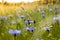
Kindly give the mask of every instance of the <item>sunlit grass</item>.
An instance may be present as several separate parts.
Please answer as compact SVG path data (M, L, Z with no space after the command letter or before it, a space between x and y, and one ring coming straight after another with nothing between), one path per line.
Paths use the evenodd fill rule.
M7 16L9 20L9 22L5 22L5 20L0 20L0 23L2 23L0 24L0 40L14 40L14 37L13 37L14 36L8 33L8 31L9 29L13 29L14 31L15 29L21 29L22 30L22 34L17 34L17 39L16 40L36 40L37 38L43 38L44 40L57 40L57 38L59 39L58 37L60 37L60 36L59 36L55 38L54 34L56 35L56 32L58 32L56 31L56 32L52 32L52 31L55 31L55 28L57 30L59 27L57 27L58 26L58 24L53 24L54 28L52 28L52 30L50 32L52 34L52 38L51 37L47 37L49 33L46 32L46 31L43 30L43 29L45 26L48 26L55 22L52 19L55 16L55 12L56 10L55 10L53 5L51 7L53 9L53 12L50 13L50 12L48 12L48 10L46 10L46 18L42 18L40 13L42 10L45 10L47 6L47 5L43 5L44 8L41 9L41 11L38 11L37 6L36 5L33 5L32 6L31 5L29 7L27 5L24 6L24 10L21 8L21 6L0 6L0 14L1 16ZM20 15L25 15L26 16L26 19L30 19L30 20L36 20L36 23L35 26L34 26L33 22L32 25L31 25L32 27L36 27L36 30L33 33L28 32L24 29L26 27L26 24L24 23L23 19L20 18L17 16L17 10L21 11ZM16 24L12 25L10 24L10 22L15 21L15 22L18 22ZM8 14L12 14L14 16L11 18L8 17ZM13 19L14 18L17 17L18 18L17 21ZM56 25L56 27L54 25ZM57 34L58 35L58 33ZM46 25L47 24L47 25ZM57 28L57 29L56 28Z

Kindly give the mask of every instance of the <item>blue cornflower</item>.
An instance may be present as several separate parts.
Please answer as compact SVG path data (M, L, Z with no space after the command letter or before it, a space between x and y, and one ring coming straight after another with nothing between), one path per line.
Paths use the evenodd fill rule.
M21 30L14 30L14 34L20 34L21 32Z
M27 27L26 27L26 31L32 31L32 32L37 28Z
M34 21L30 20L25 20L26 23L30 24L30 23Z
M5 16L0 16L0 20L1 19L7 20L7 17Z
M8 34L21 34L21 30L13 30L11 28L8 32L10 33Z
M11 29L7 32L9 32L9 34L13 34L14 31Z
M35 28L30 27L29 29L30 31L35 30Z
M41 14L42 18L45 18L45 11L42 11Z
M27 32L29 29L29 27L24 28L26 29Z

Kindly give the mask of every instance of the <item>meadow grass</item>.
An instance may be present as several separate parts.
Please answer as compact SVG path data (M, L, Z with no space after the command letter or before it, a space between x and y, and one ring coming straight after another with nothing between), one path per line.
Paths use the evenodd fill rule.
M3 20L0 20L0 40L14 40L14 35L9 34L8 31L9 29L13 29L13 30L19 29L22 30L22 33L21 34L17 34L17 37L16 40L36 40L37 38L41 38L45 40L59 40L60 39L60 36L59 35L60 35L59 29L60 30L59 24L58 23L54 23L54 21L52 20L53 17L55 17L55 12L56 10L55 10L55 5L51 5L50 8L52 8L53 10L52 12L49 12L48 10L45 9L47 8L47 5L42 5L44 7L40 9L41 11L38 11L38 9L37 6L29 6L30 7L26 6L24 7L25 8L24 10L20 6L0 6L0 14L1 16L6 16L8 20L6 22L4 18ZM32 33L31 32L27 32L25 29L26 28L26 23L23 21L24 19L22 19L20 17L18 17L18 15L17 15L17 10L21 11L20 16L22 15L25 15L26 16L26 19L35 20L36 21L36 24L35 25L32 22L31 25L32 27L36 27L36 30L34 30L34 32ZM43 30L44 27L49 27L49 26L53 26L53 28L50 30L49 34L47 31ZM41 11L45 10L46 13L46 17L44 18L42 18L40 13ZM13 15L13 17L11 18L8 17L9 14ZM16 24L13 25L11 24L12 21L16 22ZM16 18L16 20L13 19ZM58 5L60 7L60 5ZM50 36L49 35L50 35ZM49 37L48 37L49 36Z

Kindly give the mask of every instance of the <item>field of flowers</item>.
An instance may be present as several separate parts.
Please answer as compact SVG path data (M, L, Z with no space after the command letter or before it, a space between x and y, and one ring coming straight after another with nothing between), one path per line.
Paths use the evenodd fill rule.
M54 4L56 5L45 5L31 6L6 6L2 5L2 7L0 4L0 40L60 40L60 5Z

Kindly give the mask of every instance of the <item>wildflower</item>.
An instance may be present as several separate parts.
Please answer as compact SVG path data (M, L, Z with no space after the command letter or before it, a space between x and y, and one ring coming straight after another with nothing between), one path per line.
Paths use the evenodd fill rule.
M22 19L26 17L23 15L21 15L20 18L22 18Z
M35 29L35 28L30 27L29 30L33 32Z
M20 34L21 32L21 30L14 30L14 34Z
M31 20L25 20L26 23L30 25L30 23L34 22Z
M44 30L49 32L51 29L50 27L44 27Z
M25 31L29 31L29 27L24 28L27 30Z
M42 18L45 18L45 11L42 11L41 14Z
M11 29L7 32L9 32L9 34L13 34L14 31Z
M43 6L42 6L38 6L37 10L40 11L42 7L43 9Z
M8 34L13 34L14 36L14 40L16 40L16 34L21 34L21 30L14 30L10 29L8 32L10 33Z
M10 33L8 34L21 34L21 30L13 30L11 28L8 32Z
M5 16L0 16L0 20L1 19L7 20L7 17Z
M45 11L42 11L41 14L45 14Z
M26 30L29 31L33 32L36 28L28 27L26 27Z
M54 17L53 20L56 21L58 20L58 17Z

